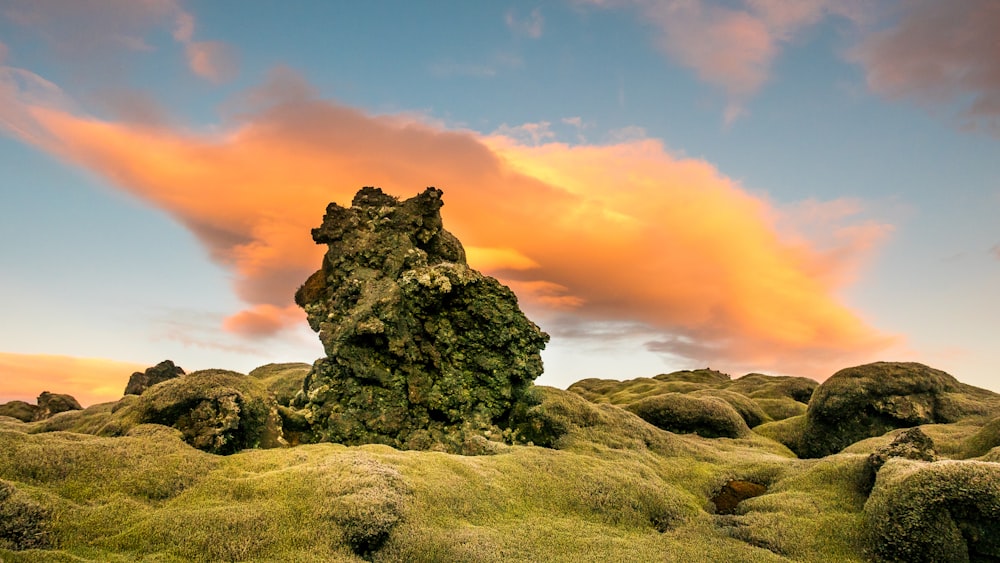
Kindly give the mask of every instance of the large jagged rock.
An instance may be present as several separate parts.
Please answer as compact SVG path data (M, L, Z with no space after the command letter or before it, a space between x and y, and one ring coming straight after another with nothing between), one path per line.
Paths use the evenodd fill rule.
M965 416L987 414L997 407L998 396L994 393L962 384L945 372L917 363L876 362L839 371L816 389L811 398L806 416L806 424L798 452L801 457L822 457L834 453L859 440L880 435L895 429L935 423L951 423Z
M312 232L315 242L329 246L321 267L296 293L296 301L307 313L309 324L319 335L328 357L316 361L294 405L304 409L317 439L351 444L378 443L413 449L441 448L460 452L466 437L503 426L513 407L542 371L540 352L549 337L523 315L512 290L468 267L460 241L443 228L440 213L442 191L432 188L402 202L377 188L365 187L358 192L349 209L330 203L321 226Z
M154 366L149 368L142 372L135 372L131 375L123 395L140 395L148 388L159 383L184 375L185 371L181 367L177 366L170 360L165 360Z

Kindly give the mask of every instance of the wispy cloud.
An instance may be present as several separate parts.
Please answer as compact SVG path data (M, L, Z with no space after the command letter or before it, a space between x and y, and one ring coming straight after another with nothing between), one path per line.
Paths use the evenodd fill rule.
M196 18L176 0L82 0L69 2L62 0L8 0L1 14L13 23L34 31L62 57L94 61L119 51L151 51L155 49L146 39L154 31L167 29L182 48L191 71L201 77L214 82L228 81L238 74L238 64L234 49L218 41L195 41Z
M752 196L705 161L674 156L656 139L637 137L604 145L570 145L554 142L540 122L530 140L515 138L512 130L485 136L469 131L454 131L407 116L373 115L333 102L309 98L301 80L285 70L246 100L275 100L246 113L229 129L216 135L198 135L164 126L138 126L98 119L27 96L16 84L1 83L0 122L13 135L104 177L117 186L169 214L195 234L216 261L232 271L235 291L249 309L224 321L229 330L256 339L302 323L291 303L292 293L320 263L323 250L308 238L330 200L346 205L361 185L376 185L403 197L432 184L445 190L445 223L470 249L471 262L510 283L530 311L540 319L574 317L579 322L642 325L663 342L695 343L697 348L670 349L671 353L712 353L714 365L828 375L831 365L867 359L893 342L837 300L835 296L884 231L855 224L852 209L839 203L812 202L809 213L825 215L841 236L817 244L784 216L798 213ZM297 96L273 96L289 90Z
M992 247L990 251L994 258L995 258L1000 261L1000 242Z
M505 15L505 22L507 26L514 34L528 37L534 39L539 39L543 35L544 27L544 17L542 16L540 8L534 8L528 15L523 18L518 17L516 13L513 9L507 11Z
M986 130L1000 137L1000 48L997 41L997 31L1000 27L1000 4L994 0L964 0L960 2L941 2L933 0L905 0L900 3L901 17L886 29L872 34L854 51L852 56L864 66L869 86L875 91L891 99L905 99L929 106L958 107L965 126Z

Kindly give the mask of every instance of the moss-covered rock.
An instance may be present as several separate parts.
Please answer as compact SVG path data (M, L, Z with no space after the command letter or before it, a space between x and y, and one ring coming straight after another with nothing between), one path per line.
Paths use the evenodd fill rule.
M882 561L915 563L934 562L962 563L972 561L994 561L1000 559L1000 465L986 462L949 460L930 463L894 458L886 462L879 472L874 488L864 507L865 528L868 552L876 559Z
M305 379L312 367L309 363L273 363L258 367L248 373L249 377L260 380L272 394L279 405L289 406L297 393L302 390Z
M994 448L1000 446L1000 418L995 418L984 425L964 442L962 450L962 457L966 458L979 457L984 455Z
M806 414L807 408L807 404L802 403L793 399L786 397L780 398L754 398L753 400L770 419L776 421L798 416Z
M894 429L934 423L950 423L970 414L984 414L995 408L999 396L961 384L949 374L918 363L901 363L879 362L841 370L817 388L808 407L806 425L798 453L802 457L820 457L834 453L859 440L880 435Z
M56 414L69 411L78 410L83 410L80 404L73 396L66 394L58 394L47 392L41 392L37 399L38 411L36 414L36 420L40 420L49 418Z
M15 551L31 549L43 549L49 547L50 542L49 512L29 497L19 491L13 484L6 481L0 480L0 548Z
M318 332L328 357L316 361L293 405L304 410L317 439L349 444L378 443L413 449L441 448L458 452L469 434L498 430L542 369L540 353L549 337L522 314L512 290L468 267L461 242L443 228L440 213L442 192L433 188L402 202L376 188L364 188L357 193L350 208L329 204L322 226L312 231L315 242L329 246L321 268L296 292L296 302L305 309L310 326Z
M754 428L753 431L758 434L776 441L784 445L794 452L799 451L802 438L806 423L806 418L804 414L776 421L765 423Z
M15 400L0 405L0 416L6 416L14 418L24 422L31 422L37 419L39 410L37 406L23 401Z
M155 366L148 368L142 372L134 372L131 376L124 391L124 395L140 395L148 388L159 383L182 376L186 373L181 367L177 366L170 360L165 360Z
M677 433L695 433L703 437L712 438L722 437L733 438L744 436L750 432L744 420L736 410L723 400L710 397L704 398L675 393L670 393L648 398L629 405L627 409L658 428Z
M898 457L912 460L927 461L937 461L938 456L935 450L933 440L929 437L918 427L903 430L890 444L880 447L870 454L866 462L865 474L863 480L863 491L868 494L874 485L878 472L890 458Z
M131 410L120 415L133 418L135 423L151 423L174 427L181 431L186 442L199 449L216 454L231 454L246 448L261 447L274 447L280 444L281 428L276 405L264 387L256 380L235 372L220 370L204 370L163 382L146 390Z

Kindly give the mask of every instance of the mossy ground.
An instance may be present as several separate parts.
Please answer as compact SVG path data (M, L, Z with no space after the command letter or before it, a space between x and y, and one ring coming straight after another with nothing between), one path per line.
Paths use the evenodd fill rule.
M561 417L563 431L553 449L531 446L505 446L496 455L460 456L437 452L400 451L384 446L347 447L335 444L315 444L283 449L248 450L225 457L193 449L175 429L149 424L134 426L125 436L105 437L62 431L29 434L41 423L0 422L1 478L48 513L49 550L0 551L3 561L357 561L365 558L378 561L696 561L783 561L810 558L860 562L860 512L864 501L851 488L863 455L844 455L820 461L800 461L778 443L753 434L737 439L710 439L661 431L617 406L592 404L569 392L542 387L540 410L547 417ZM767 484L769 493L741 504L734 516L717 516L709 499L732 478Z

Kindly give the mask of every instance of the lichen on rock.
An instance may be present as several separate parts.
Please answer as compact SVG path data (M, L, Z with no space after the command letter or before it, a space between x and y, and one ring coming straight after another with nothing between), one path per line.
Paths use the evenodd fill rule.
M460 240L443 228L441 217L442 192L432 187L404 202L368 186L357 193L349 209L330 203L321 226L312 232L315 242L329 246L321 266L296 293L296 301L306 312L310 326L318 332L327 356L315 363L294 403L311 423L314 439L352 444L381 443L401 448L460 450L470 434L499 432L512 410L542 371L540 352L549 338L519 310L517 298L509 288L469 267Z

